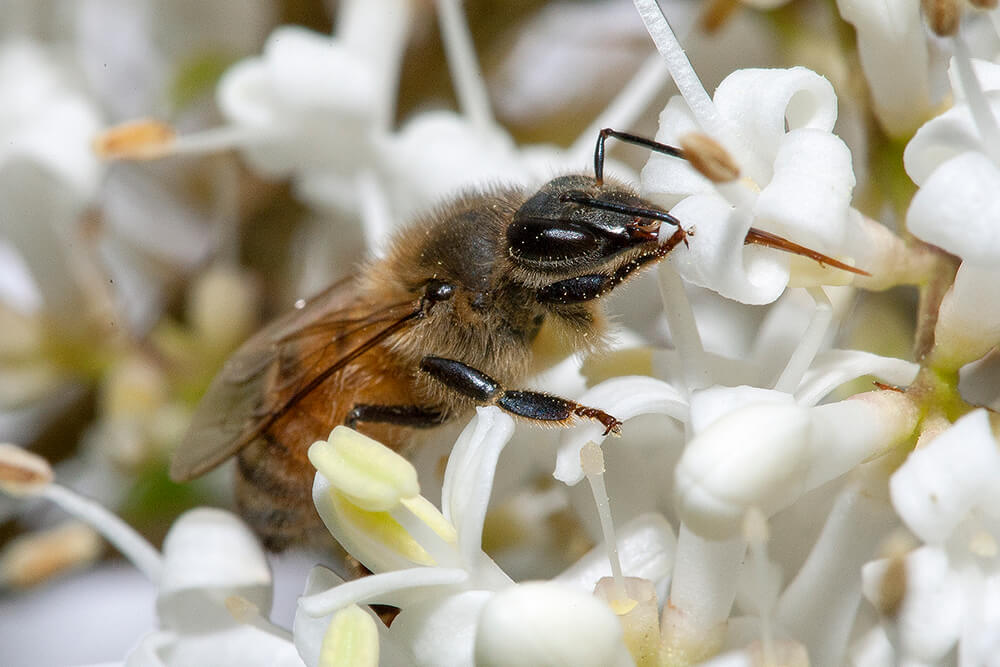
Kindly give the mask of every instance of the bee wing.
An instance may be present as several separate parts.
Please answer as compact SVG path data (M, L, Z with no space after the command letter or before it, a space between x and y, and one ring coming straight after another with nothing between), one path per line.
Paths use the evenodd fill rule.
M329 377L388 336L406 326L420 310L419 298L392 304L370 304L357 299L352 281L341 281L308 302L305 306L274 321L249 339L233 354L210 384L195 413L184 439L173 455L169 476L176 481L187 481L207 472L234 454L263 432L278 418Z

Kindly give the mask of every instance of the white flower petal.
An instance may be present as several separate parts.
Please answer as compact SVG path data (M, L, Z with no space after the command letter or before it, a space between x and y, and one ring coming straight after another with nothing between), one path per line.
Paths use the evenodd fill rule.
M669 210L684 198L694 194L713 194L714 185L698 172L685 160L653 152L643 168L640 177L642 189L642 196ZM685 101L679 95L670 98L659 117L659 128L654 139L661 143L677 146L681 137L689 133L703 131L696 123Z
M980 359L1000 343L1000 270L996 262L979 265L963 262L959 268L952 286L942 301L935 330L935 348L932 353L931 363L938 368L957 369L969 362Z
M725 200L716 195L695 195L685 199L672 209L671 213L686 226L695 228L695 234L688 239L688 245L679 245L667 256L667 262L688 282L710 289L727 298L749 304L761 304L773 302L783 291L789 280L789 255L767 249L745 245L744 239L752 224L750 212L732 208Z
M514 425L513 419L494 406L477 408L476 416L463 431L456 443L449 458L443 481L441 503L443 516L455 526L458 533L459 547L465 564L470 566L475 563L482 548L482 531L500 453L513 435Z
M494 595L492 591L472 590L411 605L404 608L394 621L388 632L389 637L412 653L414 667L436 667L442 665L472 665L477 619L482 609Z
M962 418L926 446L914 451L890 479L890 490L893 504L906 525L925 542L935 544L944 542L972 509L987 499L986 494L1000 476L1000 451L991 430L987 414L984 410L978 410Z
M903 161L906 172L918 186L923 186L939 167L953 158L968 152L982 153L982 139L968 106L963 104L954 107L924 124L914 135L904 150ZM1000 93L996 92L986 95L995 116L1000 108Z
M637 376L628 376L605 381L592 388L577 399L578 403L599 408L624 421L640 414L664 414L683 420L687 413L686 402L679 392L670 385L652 378ZM574 485L584 478L580 462L580 451L586 443L592 441L600 444L605 438L602 424L586 423L562 433L553 477L569 485Z
M754 225L821 252L833 252L842 247L848 228L848 211L855 182L850 150L840 138L827 131L805 128L790 131L782 137L773 164L774 173L770 181L761 191L754 208Z
M157 606L162 625L172 629L199 632L233 625L235 621L225 607L225 599L231 595L238 595L248 599L266 615L271 606L271 576L269 566L257 539L245 524L229 512L210 508L199 508L182 515L173 525L164 542L164 561Z
M35 163L56 178L62 188L80 204L88 202L96 192L102 169L90 145L101 124L97 108L70 85L74 73L62 71L53 57L43 48L25 40L9 40L0 49L0 95L4 100L4 108L0 115L0 167L12 160L25 160Z
M1000 187L1000 169L983 153L969 151L941 164L929 177L913 198L907 214L907 226L910 232L924 240L962 258L966 261L996 266L1000 259Z
M803 66L784 69L764 69L752 68L736 70L720 83L713 98L720 114L729 119L733 127L737 128L758 158L768 165L774 162L782 137L786 132L801 128L813 128L827 132L832 131L837 118L837 98L832 86L827 79ZM749 174L757 183L768 183L771 174Z
M881 0L875 3L868 0L837 0L837 5L843 19L851 23L856 29L859 55L878 119L891 135L903 136L911 132L927 116L929 105L929 60L925 33L918 4L910 0Z
M413 211L428 207L443 198L453 196L456 192L490 183L518 184L524 180L515 145L511 138L499 127L483 128L473 124L461 115L446 111L428 111L415 115L398 133L380 138L377 143L378 169L393 186L389 194L394 209L401 218L409 217Z
M769 389L750 386L715 386L693 393L691 398L689 422L693 434L698 435L720 419L733 412L749 406L764 404L781 405L794 405L794 401L789 394Z
M632 660L623 642L622 626L609 607L594 597L563 584L547 582L523 584L494 595L482 611L475 639L475 664L484 667L534 665L538 666L611 667L633 665Z

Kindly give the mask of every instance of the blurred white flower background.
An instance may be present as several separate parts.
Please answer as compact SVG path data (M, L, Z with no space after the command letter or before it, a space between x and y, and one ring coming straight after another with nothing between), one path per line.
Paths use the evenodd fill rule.
M130 665L1000 665L1000 144L1000 11L993 0L185 0L3 0L0 5L0 439L0 550L0 665ZM562 359L540 345L538 370L525 385L605 410L624 422L620 439L592 423L554 430L516 421L493 405L425 435L408 459L343 426L310 447L316 509L349 556L304 548L269 555L232 508L230 467L183 486L168 479L168 463L209 380L232 351L262 323L353 271L416 215L463 191L504 183L533 191L558 174L591 173L597 132L608 127L687 147L690 162L609 140L606 170L694 232L662 262L607 299L615 335L602 351ZM785 238L860 269L856 274L751 243L750 230ZM734 172L725 178L699 167L691 139L709 136Z

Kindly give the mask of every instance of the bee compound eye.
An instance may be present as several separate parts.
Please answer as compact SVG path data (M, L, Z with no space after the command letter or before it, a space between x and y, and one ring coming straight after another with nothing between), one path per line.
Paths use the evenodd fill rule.
M436 279L432 279L425 285L425 297L434 302L446 301L453 295L454 289L453 285Z
M528 219L516 222L508 228L507 238L511 253L516 258L544 265L561 263L565 260L589 255L598 251L600 243L593 233L579 225L569 221Z

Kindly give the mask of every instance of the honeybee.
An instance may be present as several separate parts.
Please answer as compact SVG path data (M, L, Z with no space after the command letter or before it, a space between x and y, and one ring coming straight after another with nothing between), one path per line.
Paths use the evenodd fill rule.
M241 346L212 381L172 462L171 477L179 482L193 479L236 454L236 497L240 512L273 551L326 534L310 498L314 473L305 453L314 441L326 438L335 425L347 424L397 450L403 450L415 429L433 427L468 414L474 406L492 404L517 417L562 426L580 419L596 420L609 432L618 432L622 423L604 411L549 394L515 389L529 371L533 341L544 323L559 328L578 351L601 339L606 327L600 300L641 269L656 263L690 235L672 215L642 200L632 189L603 180L604 142L610 136L683 158L681 150L608 128L598 135L594 176L571 175L555 178L533 194L511 188L461 196L396 236L384 258L370 261L354 276L337 283L297 309L271 323ZM753 229L746 242L769 245L847 270L858 270L781 238ZM661 241L660 226L665 223L676 228Z

